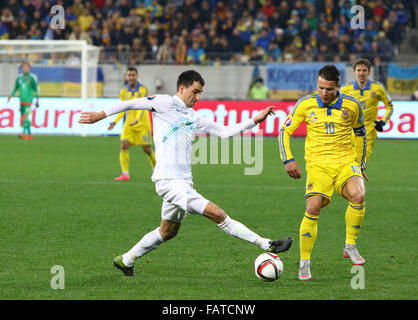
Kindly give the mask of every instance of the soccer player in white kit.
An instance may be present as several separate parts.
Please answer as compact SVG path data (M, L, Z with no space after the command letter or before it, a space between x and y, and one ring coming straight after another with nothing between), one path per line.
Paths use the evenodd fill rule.
M156 191L163 200L161 213L162 219L160 226L148 233L127 252L113 259L114 266L119 269L127 276L134 276L134 261L176 236L181 224L187 213L205 216L214 222L229 235L245 240L258 246L264 250L276 253L286 251L291 247L292 241L290 237L279 240L273 240L259 236L244 225L228 216L225 212L215 204L206 199L193 188L191 168L192 145L196 131L203 132L217 137L226 138L252 128L266 119L268 115L274 114L274 107L270 106L252 119L230 126L223 126L207 119L195 111L193 107L200 98L205 82L199 73L193 70L188 70L179 75L177 82L177 92L175 96L163 95L158 95L124 101L98 112L83 112L80 117L79 123L88 124L94 123L119 112L130 110L148 110L152 112L155 150L156 156L156 165L151 179L155 183Z

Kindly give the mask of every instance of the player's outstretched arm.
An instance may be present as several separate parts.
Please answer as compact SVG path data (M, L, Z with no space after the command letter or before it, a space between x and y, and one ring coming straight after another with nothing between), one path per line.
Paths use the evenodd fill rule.
M104 111L99 111L101 112L82 112L81 117L80 115L79 123L84 124L91 124L99 121L107 117Z
M253 121L257 124L263 122L269 115L273 115L275 114L274 110L277 108L274 106L270 106L265 109L259 114L255 117L254 116Z

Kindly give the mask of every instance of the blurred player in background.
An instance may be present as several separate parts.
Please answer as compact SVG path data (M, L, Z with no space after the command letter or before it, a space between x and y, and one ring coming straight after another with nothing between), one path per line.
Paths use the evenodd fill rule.
M15 81L15 85L13 90L11 94L8 98L8 103L16 93L16 91L19 91L20 106L21 120L21 125L23 128L23 132L18 136L22 139L33 139L31 132L31 123L29 115L30 115L31 107L33 103L33 98L36 97L35 107L38 108L39 106L39 88L36 74L30 73L31 67L28 62L23 62L21 65L21 69L22 73L18 75Z
M125 112L121 112L109 126L108 130L112 130L118 121L125 117L121 138L120 163L122 173L120 176L115 178L115 180L130 180L129 169L130 160L129 147L140 145L145 153L153 170L155 166L155 155L151 145L151 125L149 111L147 110L130 110ZM148 91L146 87L141 85L138 79L138 72L136 68L131 66L127 68L125 75L126 87L120 90L120 99L123 101L148 96Z
M303 120L306 124L307 132L305 147L305 155L307 176L306 181L306 210L300 228L300 266L298 278L302 280L311 280L310 263L311 255L317 235L317 225L321 209L329 204L334 190L349 201L346 211L345 219L346 223L346 237L343 251L344 257L350 258L355 265L362 265L365 261L360 255L356 247L356 242L362 223L365 211L365 189L363 177L367 178L364 172L365 168L366 141L361 102L355 98L339 92L339 86L340 73L334 65L326 65L319 71L317 81L317 92L299 99L280 130L279 139L280 155L289 176L296 179L301 178L301 169L290 151L290 137ZM352 133L354 129L356 142L362 147L355 149L352 144ZM360 162L355 161L360 158Z
M364 123L366 128L367 144L367 152L365 160L367 162L371 155L377 136L377 131L382 132L385 124L389 121L393 111L392 101L383 84L379 82L370 80L371 64L368 59L358 59L353 66L353 70L355 78L353 82L349 83L341 88L341 92L354 96L363 104ZM385 104L386 112L382 119L378 119L378 106L380 100ZM357 150L361 149L361 146L356 144Z
M193 188L191 167L192 147L196 130L222 138L226 138L252 128L266 119L268 115L274 114L274 107L268 107L252 119L234 125L224 126L209 120L195 111L193 107L199 100L205 83L200 74L192 69L179 75L177 82L177 92L175 96L161 95L125 101L99 112L82 112L79 123L94 123L116 113L126 110L147 110L152 111L154 124L154 140L157 162L152 177L157 192L163 200L160 226L145 235L137 244L124 254L117 257L113 260L114 266L121 270L126 276L134 276L134 261L176 236L187 213L204 216L216 223L218 227L230 235L252 243L264 250L275 252L280 252L288 250L292 243L292 239L272 240L261 237L249 229L244 225L228 216L224 211L215 204L206 199ZM196 239L196 241L205 241L205 239Z

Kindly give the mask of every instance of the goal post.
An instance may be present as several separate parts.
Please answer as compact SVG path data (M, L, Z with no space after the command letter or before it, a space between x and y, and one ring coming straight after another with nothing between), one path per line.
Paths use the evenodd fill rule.
M34 74L38 70L41 76L38 75L38 79L41 89L41 96L79 97L84 100L88 98L96 98L98 95L98 68L100 47L90 45L84 40L0 40L0 67L2 71L2 76L0 76L0 92L3 97L9 95L13 88L14 83L12 83L22 62L26 61L30 63ZM43 84L46 90L42 90Z

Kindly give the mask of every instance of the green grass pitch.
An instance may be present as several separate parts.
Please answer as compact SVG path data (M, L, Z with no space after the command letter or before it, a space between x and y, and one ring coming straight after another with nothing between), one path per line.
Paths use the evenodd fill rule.
M418 248L417 242L418 172L416 168L418 156L418 140L378 140L367 170L370 182L366 183L366 215L358 243L359 249L366 260L364 271L364 289L352 289L351 282L354 275L351 263L342 257L345 234L344 215L347 203L335 193L330 206L322 211L318 229L318 236L312 257L312 281L306 282L297 281L299 250L298 230L304 211L304 170L302 180L288 178L281 163L276 139L263 139L263 169L260 175L244 175L245 164L214 165L200 164L193 165L194 185L199 192L222 208L232 217L242 222L262 236L276 238L291 236L295 239L292 249L280 255L284 263L284 273L278 281L267 284L254 276L253 261L262 251L253 245L229 236L207 219L191 215L186 218L178 236L136 262L137 278L126 278L111 265L113 257L127 251L145 234L159 225L161 202L150 179L151 169L140 147L131 149L131 182L116 182L112 179L119 174L119 137L84 137L36 136L33 141L20 141L17 136L1 136L0 179L1 242L0 299L138 299L142 300L215 299L251 300L304 299L418 299L418 291L416 283ZM56 265L64 267L65 288L51 289L51 268ZM304 140L295 138L291 141L293 151L302 167Z

